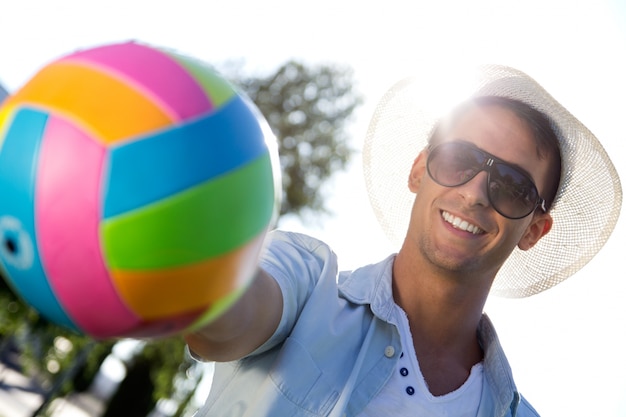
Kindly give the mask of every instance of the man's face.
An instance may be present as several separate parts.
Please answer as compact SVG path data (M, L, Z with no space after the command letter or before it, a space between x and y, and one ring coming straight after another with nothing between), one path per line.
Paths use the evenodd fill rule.
M446 270L467 273L483 273L492 278L516 246L525 249L532 247L550 229L551 221L550 215L536 212L521 219L513 220L503 217L491 207L487 193L487 172L481 172L465 184L455 187L446 187L439 185L430 178L426 170L427 152L422 152L415 162L409 178L409 188L416 193L407 243L414 246L428 262ZM491 105L472 108L459 117L454 124L443 130L440 143L454 141L462 141L472 144L504 161L517 166L529 173L541 194L549 168L547 160L538 158L535 141L529 128L511 110Z

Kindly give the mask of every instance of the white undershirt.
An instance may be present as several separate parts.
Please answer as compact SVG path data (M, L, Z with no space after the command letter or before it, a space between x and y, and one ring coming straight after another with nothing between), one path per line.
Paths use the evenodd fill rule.
M436 417L452 416L457 417L476 417L482 392L483 368L482 362L473 366L470 375L463 385L453 392L440 396L435 396L431 394L421 373L414 349L407 317L403 310L397 304L395 311L404 349L398 362L398 366L387 383L366 408L358 417L405 416Z

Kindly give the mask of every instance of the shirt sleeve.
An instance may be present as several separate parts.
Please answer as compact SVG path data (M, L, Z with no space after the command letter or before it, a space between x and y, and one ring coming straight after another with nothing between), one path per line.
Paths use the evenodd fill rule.
M254 351L251 355L262 353L281 343L288 337L309 297L322 279L333 279L336 283L337 269L337 257L326 244L316 239L306 235L297 233L280 231L269 233L265 251L260 261L260 267L276 280L281 290L283 301L283 310L280 322L275 332L264 344Z

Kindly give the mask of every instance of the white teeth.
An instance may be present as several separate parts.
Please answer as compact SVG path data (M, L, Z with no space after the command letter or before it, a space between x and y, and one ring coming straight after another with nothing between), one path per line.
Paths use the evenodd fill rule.
M459 218L449 213L450 212L443 211L442 216L446 222L452 224L455 228L475 234L480 234L485 232L477 226L471 224L466 221Z

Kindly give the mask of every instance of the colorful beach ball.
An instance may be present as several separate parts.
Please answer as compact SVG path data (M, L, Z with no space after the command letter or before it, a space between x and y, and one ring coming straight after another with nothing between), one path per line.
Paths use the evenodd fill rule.
M4 101L0 110L0 267L12 288L47 319L98 339L125 337L157 337L183 332L211 321L235 301L252 279L267 230L272 227L278 205L278 171L274 138L258 110L212 69L187 56L130 41L83 50L61 58L44 67L16 93Z

